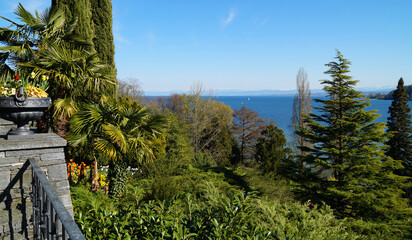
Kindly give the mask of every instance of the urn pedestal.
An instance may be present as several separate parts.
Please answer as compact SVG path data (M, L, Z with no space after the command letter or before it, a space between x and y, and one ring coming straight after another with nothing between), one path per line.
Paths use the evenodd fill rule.
M13 97L0 97L0 117L6 120L12 121L13 123L17 125L17 128L12 128L7 134L7 139L34 138L34 132L29 129L26 125L31 121L35 120L43 116L44 110L48 108L51 104L51 98L47 97L43 98L33 97L27 97L19 98L15 96Z

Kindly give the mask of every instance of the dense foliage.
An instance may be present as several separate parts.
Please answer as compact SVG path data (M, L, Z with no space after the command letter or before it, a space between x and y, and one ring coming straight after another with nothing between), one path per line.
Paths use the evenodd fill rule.
M401 187L405 185L405 177L395 175L393 171L402 168L401 161L385 156L384 152L386 139L384 132L384 123L373 122L377 117L376 112L364 110L370 104L354 87L357 81L348 75L350 62L337 52L336 61L325 64L330 68L325 73L331 75L331 80L322 80L328 99L324 100L316 99L320 104L317 108L320 114L312 114L305 120L310 129L300 128L298 134L310 140L313 146L303 147L302 151L307 154L300 155L295 171L295 179L299 184L297 191L305 199L310 199L316 202L324 202L329 205L341 216L369 219L398 219L406 207L406 199L401 197L403 192Z
M267 173L274 172L279 172L279 169L285 160L291 152L291 149L287 148L286 145L287 144L285 136L282 130L270 123L261 133L262 137L257 139L255 161L260 165L259 168L263 171Z
M198 197L189 193L175 196L170 200L162 200L142 202L143 192L131 188L128 197L135 200L126 203L114 203L102 196L93 196L79 188L74 188L76 219L88 239L223 239L290 239L294 238L301 239L362 239L361 236L348 229L343 223L335 219L330 208L326 206L313 206L308 204L268 202L257 198L254 194L250 194L239 191L230 191L222 194L211 182L202 182L203 191Z

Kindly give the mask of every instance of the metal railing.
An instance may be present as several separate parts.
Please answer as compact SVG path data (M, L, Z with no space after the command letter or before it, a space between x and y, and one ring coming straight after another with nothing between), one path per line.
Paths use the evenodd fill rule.
M59 198L48 180L34 158L30 158L29 161L32 167L32 191L33 213L32 221L34 226L34 239L44 239L53 240L53 239L60 240L60 239L67 240L65 239L80 240L85 239L79 228L70 214Z

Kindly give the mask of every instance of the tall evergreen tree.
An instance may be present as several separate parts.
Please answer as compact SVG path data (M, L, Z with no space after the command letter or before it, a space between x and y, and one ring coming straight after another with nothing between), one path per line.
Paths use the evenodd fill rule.
M65 16L68 21L76 20L77 22L73 33L79 36L90 45L89 50L93 48L94 27L92 21L91 22L92 16L91 5L90 0L52 0L52 8L58 8L64 11Z
M112 28L112 7L111 0L52 0L52 7L58 7L64 11L67 19L70 20L77 20L77 25L74 31L74 33L82 37L89 45L88 50L95 51L101 62L107 65L109 69L108 73L113 81L116 82L116 70L114 60L114 48ZM112 90L113 94L116 93L115 89Z
M398 82L397 89L392 94L393 99L390 107L389 108L388 127L387 131L393 134L387 142L388 147L386 154L394 159L401 160L404 168L396 171L397 174L404 176L412 177L412 139L411 141L412 129L410 110L411 110L408 104L408 95L404 86L403 77ZM411 204L412 202L412 188L406 188L406 194Z
M386 154L394 159L401 160L404 167L404 169L401 169L397 172L402 175L411 177L412 165L412 143L411 136L412 132L411 117L410 112L411 110L408 104L408 95L406 94L406 90L404 86L404 82L402 78L398 82L397 89L393 93L393 100L389 108L388 127L387 131L393 133L393 136L391 136L387 143L389 147L386 152Z
M384 144L386 140L384 130L385 124L373 122L379 115L373 111L364 110L370 104L362 94L353 88L357 82L348 75L350 62L337 50L336 62L325 64L330 68L325 73L331 75L331 80L321 80L328 99L315 99L321 105L316 108L320 114L312 114L304 120L310 128L300 128L298 133L312 142L314 146L306 146L301 149L304 153L299 156L299 166L303 162L307 163L305 169L297 168L296 180L300 183L300 192L305 198L309 198L313 201L324 202L333 207L341 216L362 217L366 219L392 217L401 208L405 207L406 199L401 198L402 191L400 186L404 185L406 178L393 174L394 170L402 167L401 162L384 155Z
M91 4L92 20L94 31L94 35L92 39L96 51L101 61L111 67L115 77L116 72L114 58L115 51L114 46L114 42L112 30L112 5L111 0L89 0Z

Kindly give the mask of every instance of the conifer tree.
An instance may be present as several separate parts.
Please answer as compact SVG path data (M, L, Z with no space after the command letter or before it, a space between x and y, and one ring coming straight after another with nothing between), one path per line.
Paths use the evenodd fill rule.
M324 202L333 207L340 216L361 217L365 219L389 218L398 213L398 210L406 206L406 199L401 198L402 191L400 186L404 185L406 178L393 174L394 170L402 167L400 162L384 155L384 144L387 140L384 131L385 124L373 122L379 115L373 111L364 110L369 104L368 100L359 92L353 89L357 81L348 75L350 62L337 50L336 61L325 64L330 68L324 73L330 75L331 80L322 80L323 88L327 95L327 99L315 99L321 105L315 109L320 113L311 115L304 120L310 128L300 128L298 133L312 142L313 146L306 146L301 149L304 153L299 156L298 165L305 161L306 165L305 169L297 168L295 176L301 187L298 191L305 198L317 202Z
M91 5L90 0L52 0L52 7L57 7L64 11L65 16L68 21L77 20L77 23L73 32L75 34L79 36L86 42L90 45L89 48L93 49L93 40L94 34L93 27L91 19L92 19Z
M411 177L412 165L412 143L411 136L412 132L411 117L410 112L411 110L408 104L408 96L406 90L404 86L404 82L402 78L398 82L397 89L392 93L393 100L389 108L388 127L387 131L393 133L393 136L391 136L387 143L389 147L386 152L386 154L394 159L401 160L404 167L404 169L400 169L398 172L400 175L409 176Z
M94 30L93 44L98 55L101 61L111 67L114 75L116 72L114 58L115 50L114 48L112 28L112 7L111 0L91 0L91 13Z
M109 70L108 73L113 81L116 82L116 70L114 60L114 48L112 28L112 7L111 0L52 0L52 7L56 6L64 10L66 17L69 21L73 20L77 20L77 24L74 33L80 36L88 45L86 48L89 51L93 52L95 51L101 62L107 65ZM115 94L117 90L113 89L113 94Z
M390 107L389 108L388 127L387 131L393 134L387 142L388 147L386 154L394 159L401 160L404 168L396 171L397 174L404 176L412 177L412 142L411 138L412 132L411 117L410 112L411 110L408 104L408 95L404 86L403 77L398 82L397 89L392 94L393 99ZM412 188L406 188L406 195L409 199L410 203L412 203Z

